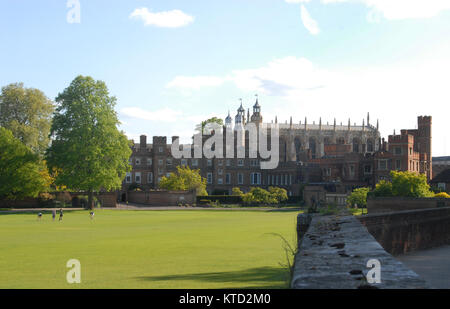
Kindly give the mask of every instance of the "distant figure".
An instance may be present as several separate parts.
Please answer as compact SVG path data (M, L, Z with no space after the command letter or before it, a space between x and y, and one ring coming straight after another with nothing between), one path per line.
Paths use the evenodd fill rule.
M38 221L41 221L42 217L42 213L40 211L38 214Z
M94 219L94 215L95 215L93 210L92 212L91 210L90 215L91 220Z
M56 211L54 208L52 211L52 220L55 221L56 215Z
M59 217L59 221L62 221L63 217L63 212L62 207L59 212L60 213Z

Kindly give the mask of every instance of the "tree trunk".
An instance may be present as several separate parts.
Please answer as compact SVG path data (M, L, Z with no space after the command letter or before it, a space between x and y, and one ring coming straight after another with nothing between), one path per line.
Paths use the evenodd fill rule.
M92 210L94 209L93 196L93 192L94 191L90 190L88 192L88 208Z

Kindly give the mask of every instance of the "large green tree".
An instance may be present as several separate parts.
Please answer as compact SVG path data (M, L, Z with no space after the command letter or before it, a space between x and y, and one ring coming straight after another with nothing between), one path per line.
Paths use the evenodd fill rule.
M54 110L53 102L45 96L43 92L37 89L24 87L23 83L15 83L2 87L0 98L0 126L8 129L12 131L13 135L21 141L34 152L42 156L49 145L49 134L51 123L51 117Z
M183 190L181 191L190 190L195 190L197 195L204 196L208 195L206 189L206 179L201 177L199 170L193 170L186 166L177 166L177 173L172 173L167 177L162 177L162 178L158 186L162 189L169 190Z
M39 193L47 190L50 184L51 180L49 176L44 162L40 159L38 155L33 152L18 139L14 137L10 130L0 127L0 199L20 199L28 197L37 197Z
M119 189L126 174L131 168L128 161L131 154L129 142L123 132L118 129L119 121L114 108L116 104L116 98L109 95L105 82L95 80L91 77L78 76L72 82L56 99L58 105L55 112L51 129L52 142L46 154L47 163L50 170L56 170L55 181L56 185L62 185L74 190L86 191L89 197L88 204L93 208L93 193L103 189L108 191Z

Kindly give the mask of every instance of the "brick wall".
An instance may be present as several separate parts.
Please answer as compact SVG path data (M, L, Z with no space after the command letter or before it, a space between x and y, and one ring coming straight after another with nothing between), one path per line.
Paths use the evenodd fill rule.
M421 209L428 209L442 207L450 207L450 199L432 198L417 198L395 197L379 197L375 198L368 198L367 203L368 214L383 213L401 211Z
M360 222L365 225L374 238L382 245L385 250L394 255L450 244L450 207L439 208L403 211L393 213L375 214L370 214L359 218Z
M195 203L196 196L194 191L133 191L128 193L128 202L133 203L151 206L176 206L180 203L187 204L191 205Z

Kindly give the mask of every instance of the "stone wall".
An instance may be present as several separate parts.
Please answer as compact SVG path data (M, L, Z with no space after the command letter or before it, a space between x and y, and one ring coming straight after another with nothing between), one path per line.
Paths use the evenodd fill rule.
M180 204L186 204L191 205L195 204L196 199L196 195L194 191L133 191L128 193L128 202L131 203L140 204L150 206L176 206Z
M298 289L335 289L378 288L396 289L429 288L428 284L414 272L384 250L378 242L372 237L364 226L353 216L324 216L314 215L309 224L309 228L302 237L295 259L291 287ZM366 266L371 259L377 259L381 265L381 283L368 284L365 279L370 268ZM298 231L303 233L303 227L307 226L308 218L300 215Z
M369 214L382 213L402 211L410 210L425 209L429 209L441 207L450 207L450 199L434 198L418 198L396 197L381 197L371 198L369 197L367 201L367 209Z
M394 213L374 214L359 217L360 221L383 247L387 251L392 254L396 255L418 250L430 248L450 244L450 207L439 208L403 211Z

